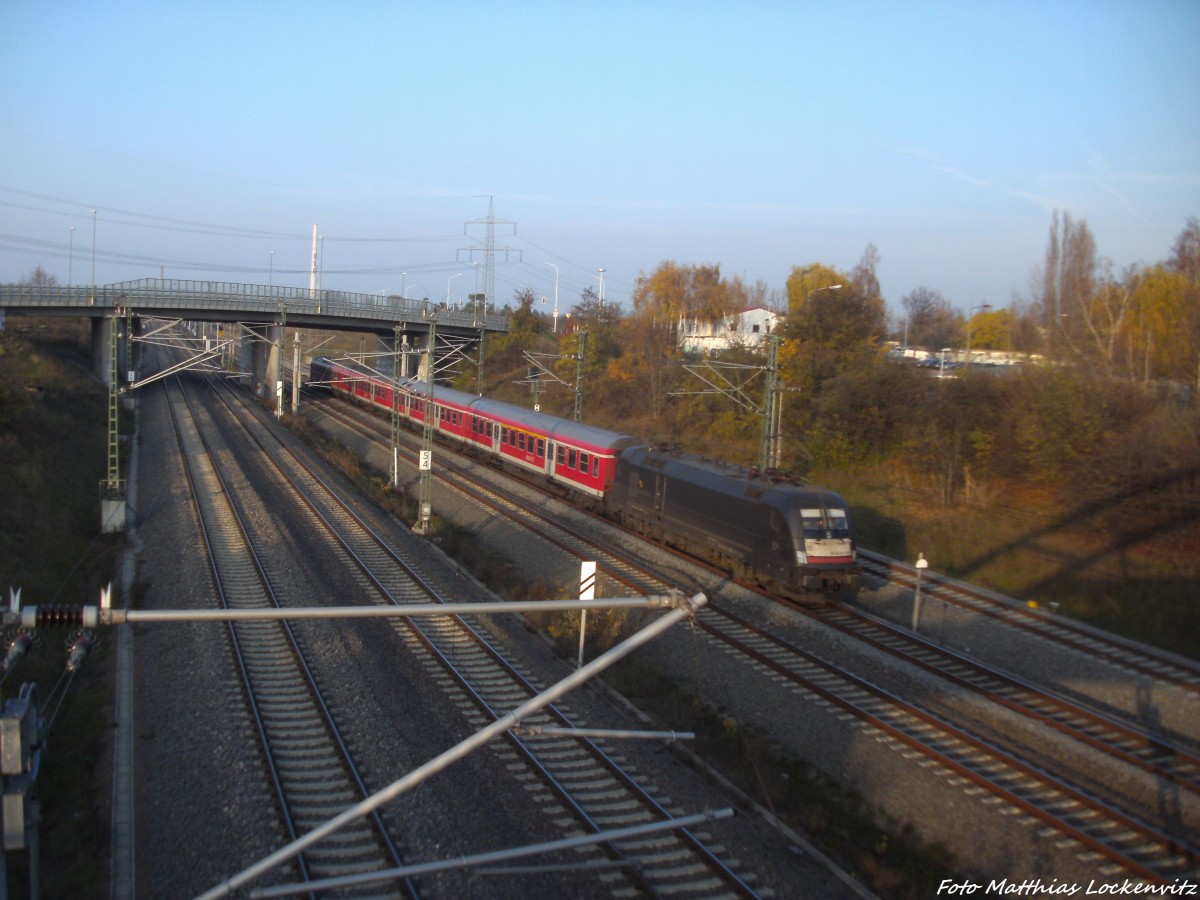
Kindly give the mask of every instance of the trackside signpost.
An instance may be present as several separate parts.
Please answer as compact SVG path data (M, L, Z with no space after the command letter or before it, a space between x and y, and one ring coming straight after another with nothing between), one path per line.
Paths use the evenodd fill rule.
M924 558L923 553L919 553L915 566L917 572L912 621L912 630L915 634L918 630L919 618L921 606L921 579L923 571L928 567L928 561Z
M583 561L581 565L580 590L580 601L592 601L595 596L595 588L597 563L593 561ZM587 608L585 607L581 612L581 616L577 668L582 668L584 655Z

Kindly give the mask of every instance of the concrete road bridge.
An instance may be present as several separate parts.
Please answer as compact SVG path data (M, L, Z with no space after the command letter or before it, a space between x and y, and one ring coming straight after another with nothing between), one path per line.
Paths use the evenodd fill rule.
M124 383L137 368L136 345L147 319L215 324L217 333L202 339L195 362L229 359L259 396L270 397L281 380L284 328L369 332L376 335L375 353L389 355L401 349L402 377L417 374L415 361L428 346L430 331L436 331L437 339L462 347L481 341L487 332L507 332L508 318L478 310L478 304L461 309L435 303L376 295L253 284L182 280L144 279L101 286L60 286L0 285L0 330L8 317L89 317L92 321L92 354L95 373L111 388L113 370ZM113 347L120 360L114 369Z

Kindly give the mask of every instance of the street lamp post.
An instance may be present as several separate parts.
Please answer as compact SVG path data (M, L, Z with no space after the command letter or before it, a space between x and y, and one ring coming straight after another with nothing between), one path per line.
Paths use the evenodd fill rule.
M461 272L452 275L448 278L446 300L446 306L448 310L451 305L451 284L454 279L461 276Z
M273 251L269 251L269 288L273 286L273 259L276 251L271 250Z
M76 227L72 225L69 229L69 258L68 281L68 287L73 283L72 275L73 267L73 238Z
M553 326L552 330L555 334L557 330L558 306L559 284L559 270L556 264L547 262L544 264L555 269L556 276L553 315Z
M604 297L604 274L607 270L603 267L598 268L599 278L599 292L598 301L600 306L603 307Z
M95 289L96 282L95 271L96 241L96 223L97 209L91 210L93 218L92 262L91 283L91 302L94 303Z
M970 308L967 323L967 335L966 348L967 362L966 360L968 374L970 373L971 363L971 334L973 314L977 310L985 310L993 308L991 304L985 303Z

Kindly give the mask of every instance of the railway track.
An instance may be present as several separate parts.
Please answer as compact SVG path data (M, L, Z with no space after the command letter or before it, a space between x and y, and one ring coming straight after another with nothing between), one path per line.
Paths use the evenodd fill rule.
M1023 604L1001 595L926 570L921 580L923 593L945 604L1032 634L1044 640L1098 657L1132 675L1152 678L1200 696L1200 664L1054 614L1030 604ZM917 568L870 552L859 551L864 569L877 577L889 582L911 587L917 584Z
M243 622L230 625L229 633L238 670L286 829L292 839L312 829L365 795L363 781L306 662L302 651L286 622ZM215 589L222 607L230 609L261 609L280 605L206 438L196 409L180 385L163 382L209 561ZM341 833L338 840L314 847L297 861L298 879L305 880L372 871L401 864L400 857L377 816ZM416 896L411 884L376 896Z
M1199 855L1195 846L1182 837L1161 830L1021 758L1019 753L989 742L879 688L853 676L715 605L702 610L697 620L707 635L751 659L772 679L786 678L792 689L858 719L863 727L905 754L919 753L924 765L934 761L949 778L1037 822L1079 853L1105 862L1105 875L1123 873L1157 882L1194 873ZM800 610L871 645L1056 732L1108 755L1115 767L1130 766L1194 796L1200 792L1200 760L1186 749L934 646L902 630L847 609L832 607L820 611ZM451 489L469 492L475 502L485 503L552 545L582 559L598 559L611 577L642 590L660 590L663 586L653 575L601 541L568 528L489 485L480 488L464 468L454 467ZM391 440L372 421L345 416L354 428L379 440ZM326 411L343 418L336 405L324 404Z
M1070 701L1054 693L868 615L859 610L841 606L831 606L812 613L824 623L876 649L936 675L962 691L973 693L1109 756L1121 763L1133 767L1200 797L1200 754L1168 739Z
M680 812L665 807L639 779L626 772L618 757L597 740L542 733L549 726L570 729L579 725L561 704L523 722L537 733L521 737L510 735L495 750L512 774L512 786L526 805L533 790L534 804L552 818L554 828L561 832L598 834L619 828L668 820ZM413 551L392 544L356 514L314 470L262 427L261 413L233 392L218 393L225 409L288 486L311 527L320 530L355 572L364 598L379 604L439 603L448 599L422 569L428 545L418 541ZM399 637L420 656L430 675L476 727L498 720L541 690L492 643L480 622L454 616L434 616L395 624ZM670 833L603 843L582 857L609 891L686 897L756 896L747 879L721 858L721 847L710 847L705 836L683 829Z

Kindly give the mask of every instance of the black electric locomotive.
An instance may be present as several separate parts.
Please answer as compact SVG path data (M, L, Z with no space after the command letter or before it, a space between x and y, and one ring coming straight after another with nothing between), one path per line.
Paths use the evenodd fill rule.
M741 467L684 454L672 449L644 447L626 449L618 458L617 475L608 497L609 513L640 532L712 562L740 577L794 597L813 593L856 592L861 583L855 545L845 501L833 491L784 482Z

